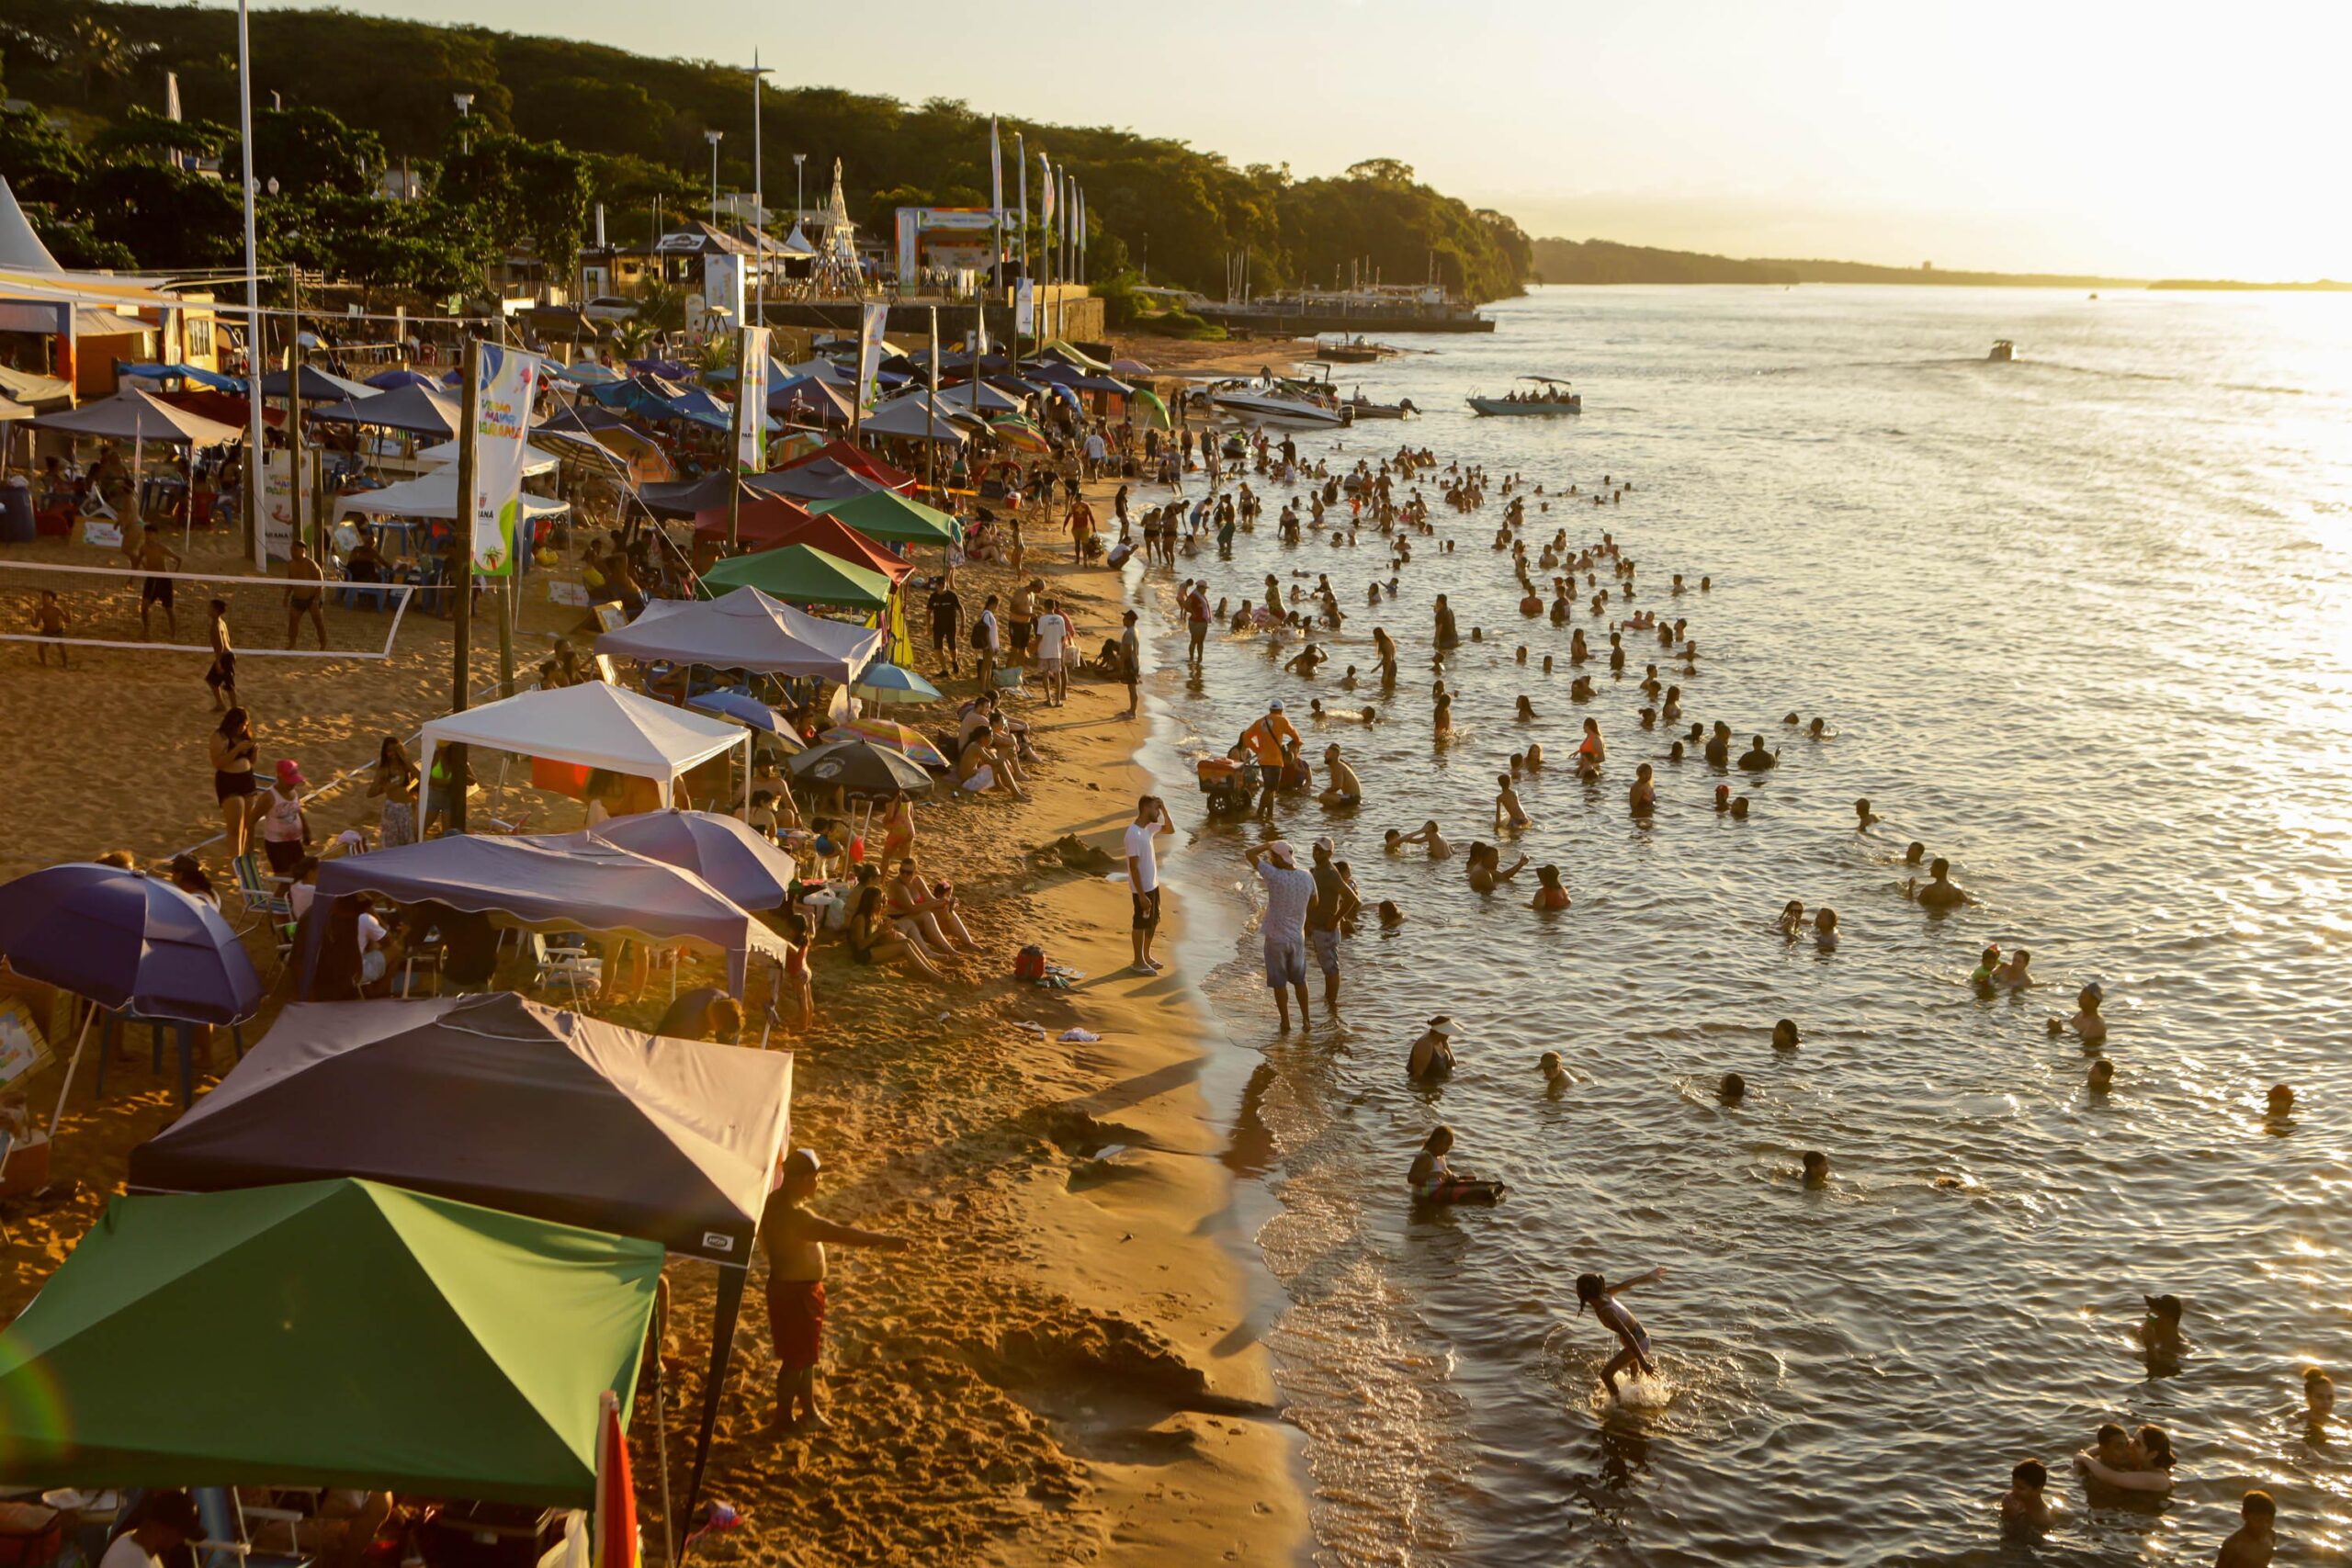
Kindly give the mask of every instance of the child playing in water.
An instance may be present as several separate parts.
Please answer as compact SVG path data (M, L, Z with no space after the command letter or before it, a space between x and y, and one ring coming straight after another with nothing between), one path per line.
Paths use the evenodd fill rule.
M1612 1401L1622 1401L1616 1376L1630 1366L1641 1378L1657 1375L1647 1358L1651 1341L1636 1319L1614 1299L1621 1291L1663 1280L1666 1269L1660 1265L1646 1272L1609 1287L1600 1272L1579 1274L1576 1282L1579 1316L1589 1306L1601 1325L1616 1336L1623 1348L1602 1369L1602 1378Z
M1494 820L1498 830L1506 827L1521 830L1530 825L1530 819L1525 813L1517 795L1511 776L1508 773L1498 775L1498 794L1494 807Z
M2037 1460L2027 1460L2013 1467L2011 1489L2001 1497L2000 1513L2004 1534L2028 1539L2047 1530L2052 1521L2052 1511L2044 1495L2049 1477L2046 1466Z

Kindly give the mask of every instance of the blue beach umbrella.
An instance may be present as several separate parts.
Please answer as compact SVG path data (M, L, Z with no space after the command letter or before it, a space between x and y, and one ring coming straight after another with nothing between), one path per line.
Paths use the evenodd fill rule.
M937 688L920 674L891 663L878 663L866 670L853 684L854 694L878 703L925 703L942 700L943 695Z
M699 694L688 699L686 706L735 720L754 730L776 736L785 742L788 750L797 751L803 747L789 719L778 710L739 690L716 690Z

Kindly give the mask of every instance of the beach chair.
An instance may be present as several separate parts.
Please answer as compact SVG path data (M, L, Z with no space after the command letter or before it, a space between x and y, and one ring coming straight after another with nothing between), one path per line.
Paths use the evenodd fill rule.
M560 940L552 942L540 932L528 932L525 936L526 949L534 967L534 988L544 990L560 982L568 987L575 1008L584 995L592 998L602 990L602 961L592 953L582 938L574 942Z

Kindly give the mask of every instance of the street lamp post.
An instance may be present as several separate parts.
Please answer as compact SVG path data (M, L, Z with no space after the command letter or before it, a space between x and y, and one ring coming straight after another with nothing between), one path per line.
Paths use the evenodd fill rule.
M759 66L757 50L750 71L753 95L754 207L752 231L754 236L755 265L754 284L755 324L764 324L764 276L768 263L765 212L763 203L763 178L762 118L763 78L774 70Z
M469 128L470 106L476 96L469 92L458 92L452 95L453 101L460 114L463 124ZM461 151L470 153L469 129L461 133Z
M717 189L719 144L725 132L718 130L707 130L704 134L711 149L711 167L709 204L712 227L717 227Z
M792 155L796 171L796 191L795 225L798 224L805 208L805 197L803 173L808 153L797 152Z

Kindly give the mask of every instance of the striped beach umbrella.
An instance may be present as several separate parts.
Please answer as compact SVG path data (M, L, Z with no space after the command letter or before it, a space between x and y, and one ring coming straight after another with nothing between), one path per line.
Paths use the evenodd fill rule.
M1050 444L1043 433L1026 420L1012 415L1006 415L990 422L990 430L999 441L1010 447L1036 454L1050 452Z
M943 770L950 766L949 761L929 739L910 727L886 718L863 716L843 726L826 731L820 739L825 742L865 740L888 748L922 765Z

